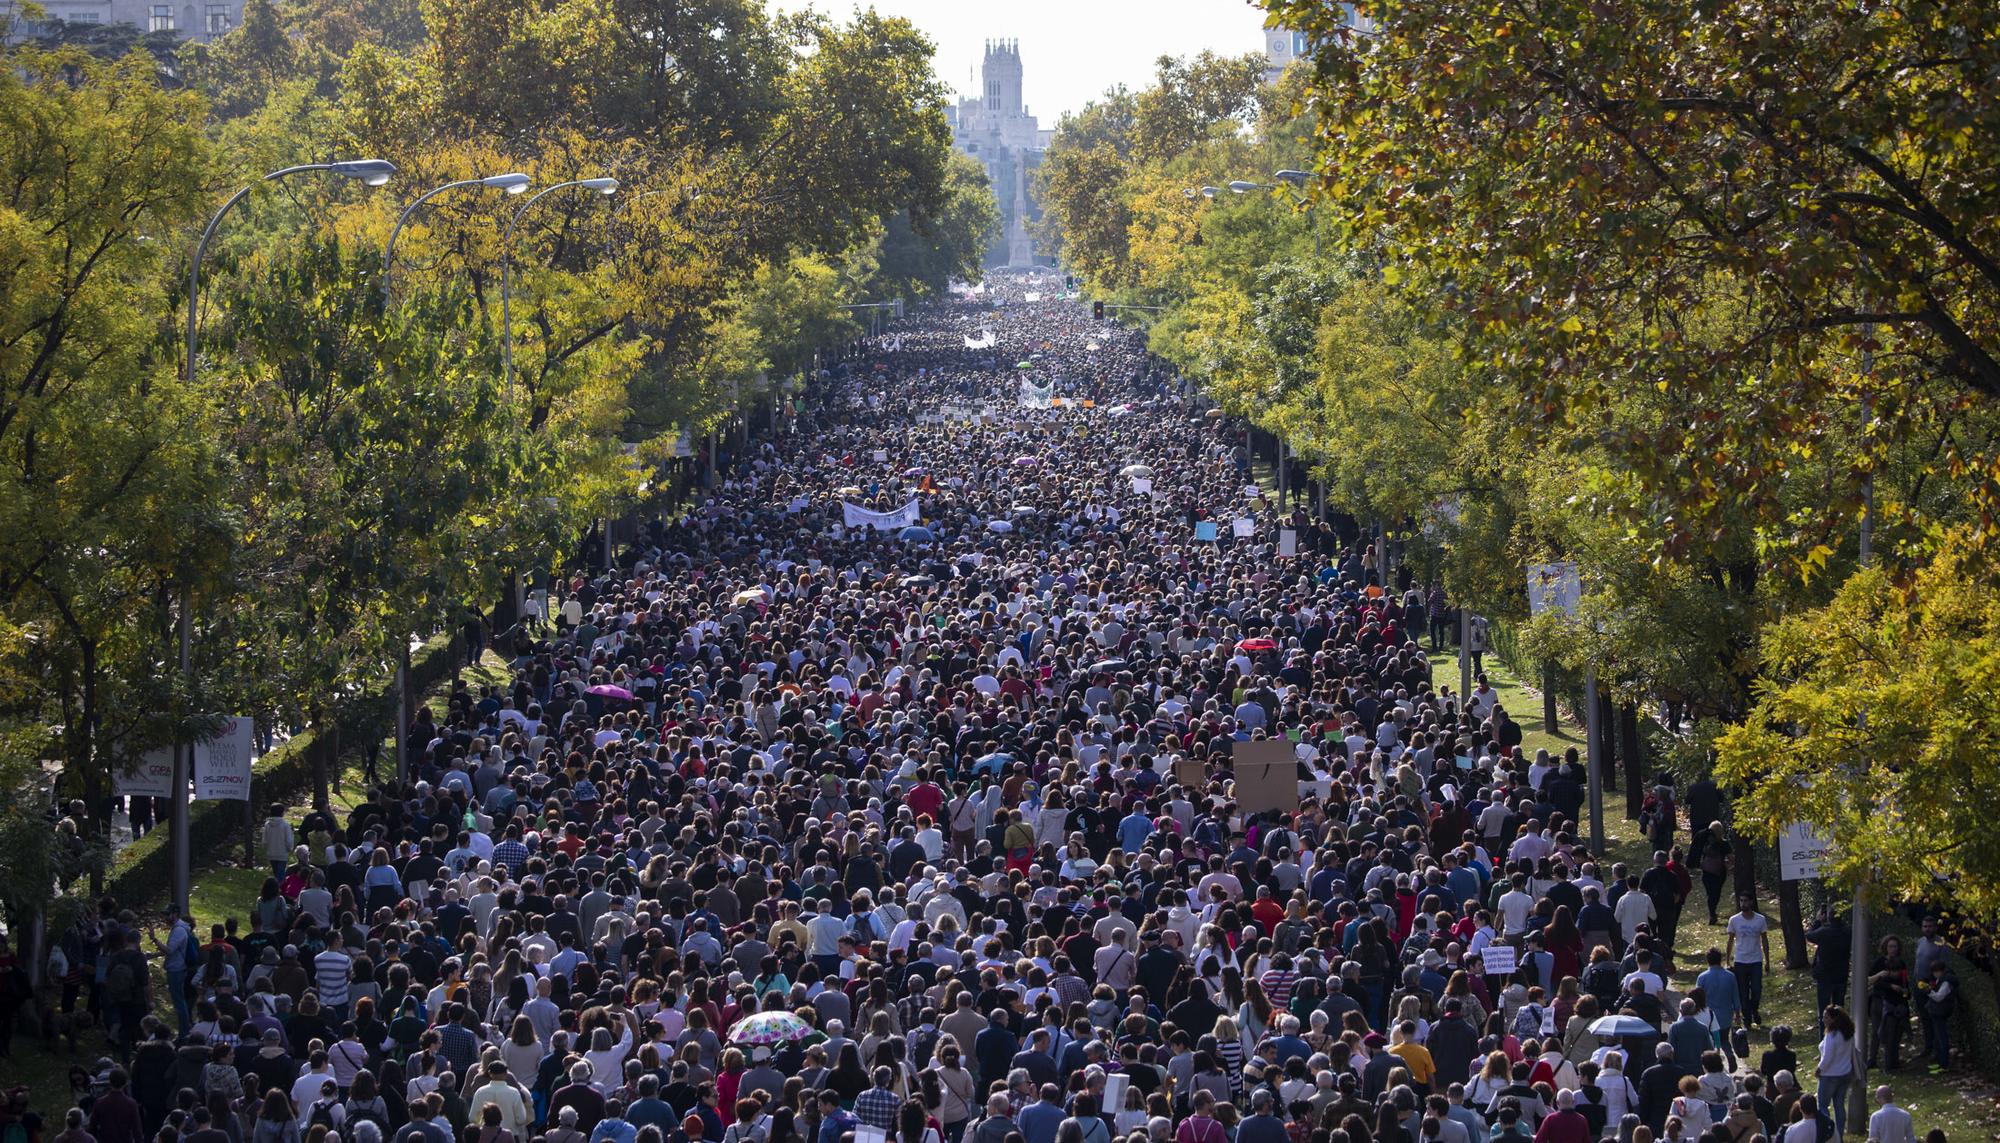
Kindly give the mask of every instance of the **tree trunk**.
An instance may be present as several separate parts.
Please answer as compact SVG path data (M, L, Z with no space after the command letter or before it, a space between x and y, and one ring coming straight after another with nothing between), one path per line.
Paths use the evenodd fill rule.
M1543 732L1552 735L1558 733L1559 715L1555 690L1555 671L1552 663L1544 663L1541 676Z
M1785 952L1785 966L1792 971L1802 971L1810 966L1809 952L1806 940L1798 882L1781 880L1778 887L1779 912Z
M1748 896L1754 900L1757 894L1756 852L1747 836L1740 832L1732 831L1731 849L1732 853L1734 894L1738 897Z
M328 810L330 803L328 784L328 753L317 734L309 752L309 770L311 778L313 803L315 808L323 812ZM328 726L322 712L315 711L309 719L307 724L314 727Z
M1626 788L1626 815L1629 820L1637 820L1643 803L1646 761L1640 733L1636 703L1626 702L1618 711L1618 726L1624 749Z

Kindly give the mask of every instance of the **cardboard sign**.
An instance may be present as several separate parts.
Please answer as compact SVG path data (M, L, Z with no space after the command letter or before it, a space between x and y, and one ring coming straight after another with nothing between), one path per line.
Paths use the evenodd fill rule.
M888 460L888 454L886 450L877 449L872 452L872 458L875 463L886 463Z
M1214 521L1202 521L1195 524L1195 541L1200 542L1216 542L1218 534L1218 527Z
M1135 477L1131 479L1131 490L1136 495L1151 495L1153 483L1151 478Z
M1280 530L1278 553L1281 558L1291 558L1297 556L1297 533L1295 529L1286 528Z
M1511 946L1495 941L1487 946L1482 952L1482 962L1487 975L1509 975L1515 972L1518 966L1517 951Z
M1255 524L1254 519L1246 517L1239 517L1234 519L1232 523L1233 535L1238 538L1248 538L1253 536L1255 532Z
M193 799L198 800L249 800L254 749L254 719L237 715L228 719L221 733L209 742L197 744L194 754Z
M146 752L131 773L117 772L113 774L114 793L120 796L167 797L172 795L173 747L162 747Z
M1299 808L1297 764L1292 744L1283 739L1236 742L1232 761L1235 777L1235 799L1245 815L1274 810L1293 812Z
M1206 783L1206 769L1200 758L1190 757L1181 757L1174 762L1174 775L1177 782L1191 791L1202 789Z

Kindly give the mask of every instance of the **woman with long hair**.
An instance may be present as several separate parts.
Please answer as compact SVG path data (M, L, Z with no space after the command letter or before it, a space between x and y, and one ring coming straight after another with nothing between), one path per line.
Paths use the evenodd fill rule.
M1827 1108L1834 1121L1837 1132L1845 1135L1847 1116L1845 1093L1855 1074L1855 1057L1853 1041L1856 1029L1852 1018L1840 1005L1829 1005L1822 1014L1821 1024L1823 1035L1820 1047L1817 1071L1818 1081L1816 1106Z
M937 1127L933 1125L922 1101L913 1098L904 1101L898 1109L896 1138L901 1143L943 1143L943 1136Z
M980 1106L973 1074L962 1065L962 1054L956 1040L948 1040L937 1049L937 1061L927 1073L935 1078L937 1101L934 1114L939 1122L945 1143L959 1143L967 1123Z
M300 1143L299 1126L287 1093L283 1088L274 1086L264 1095L249 1143Z

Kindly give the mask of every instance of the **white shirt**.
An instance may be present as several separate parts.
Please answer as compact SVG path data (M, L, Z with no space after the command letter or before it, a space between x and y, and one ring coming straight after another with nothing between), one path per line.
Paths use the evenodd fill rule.
M1891 1103L1878 1108L1870 1117L1868 1129L1868 1143L1916 1143L1911 1114L1907 1111Z
M1726 928L1733 938L1733 961L1738 964L1763 963L1764 953L1762 936L1768 930L1768 921L1760 913L1746 916L1739 912L1729 917Z
M1621 896L1614 909L1614 913L1623 931L1623 937L1628 943L1636 936L1639 926L1654 919L1656 915L1656 909L1649 895L1640 890L1630 890Z

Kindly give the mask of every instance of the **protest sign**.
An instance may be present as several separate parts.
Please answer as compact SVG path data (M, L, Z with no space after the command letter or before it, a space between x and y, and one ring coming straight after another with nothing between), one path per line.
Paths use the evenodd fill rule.
M1244 813L1251 814L1269 810L1296 811L1299 805L1297 763L1292 744L1283 739L1237 742L1233 752L1232 765L1235 777L1235 800Z

